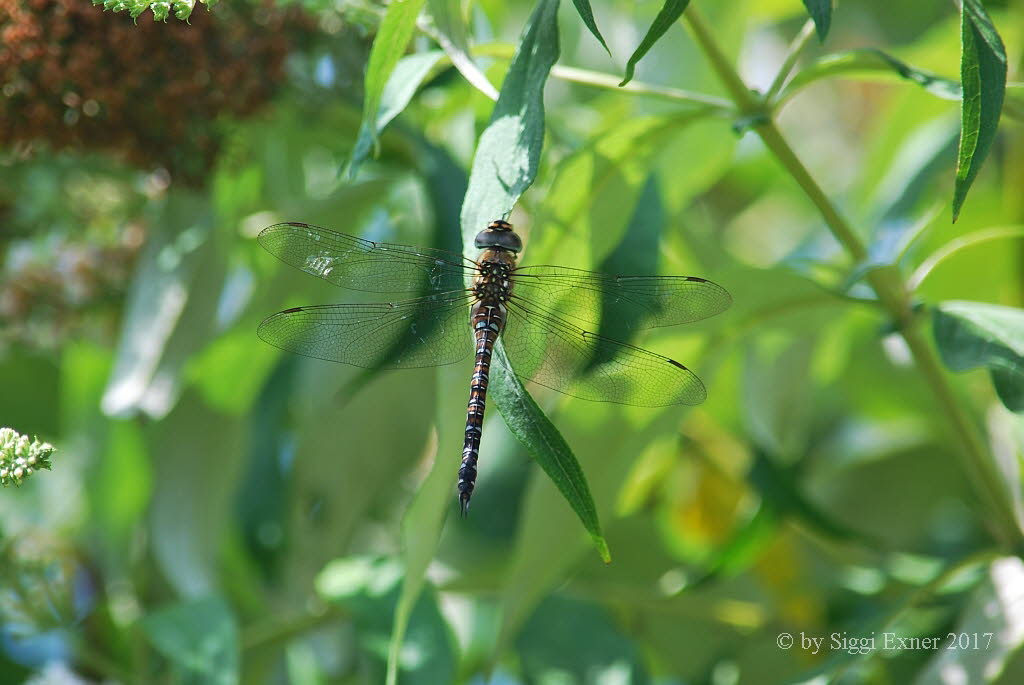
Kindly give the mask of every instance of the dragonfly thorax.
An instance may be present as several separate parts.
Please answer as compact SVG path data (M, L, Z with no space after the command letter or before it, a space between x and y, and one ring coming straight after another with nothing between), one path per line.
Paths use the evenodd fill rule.
M482 261L479 266L480 270L474 284L474 293L478 299L493 302L504 302L508 299L511 292L510 276L512 265L498 261Z

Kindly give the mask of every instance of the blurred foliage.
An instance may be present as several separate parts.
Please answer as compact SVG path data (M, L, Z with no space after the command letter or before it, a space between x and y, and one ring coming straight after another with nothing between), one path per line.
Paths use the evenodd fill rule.
M766 0L560 3L555 37L522 37L536 2L390 2L222 3L165 25L61 0L0 0L0 424L60 448L52 470L0 491L0 682L382 683L390 675L400 683L934 683L1018 683L1024 676L1024 565L1021 561L1024 327L1024 138L1019 115L1024 5L967 1L975 37L991 46L988 19L1005 51L1005 96L997 125L990 57L974 42L978 80L963 84L962 21L947 1L831 3ZM283 266L255 243L256 233L278 220L306 221L364 237L454 250L521 192L510 219L525 238L524 261L611 271L698 275L725 285L735 301L728 313L693 326L655 329L635 343L684 362L705 380L709 399L699 407L649 409L585 402L527 385L535 403L487 415L472 515L458 519L455 486L471 366L397 372L369 371L280 354L254 335L265 315L301 304L374 301ZM578 463L613 562L606 565L560 489L530 460L545 434ZM809 179L865 252L853 255L808 192ZM958 161L974 181L956 224L950 222ZM525 77L504 78L520 43L534 44ZM989 151L964 161L963 134L982 135ZM752 107L719 79L724 65L739 74ZM481 161L513 171L514 187L496 186ZM938 638L938 648L887 646L885 638ZM696 11L720 52L712 56L691 23ZM375 46L378 27L393 12L403 22ZM494 129L495 112L529 135ZM893 311L886 288L905 296L906 310Z

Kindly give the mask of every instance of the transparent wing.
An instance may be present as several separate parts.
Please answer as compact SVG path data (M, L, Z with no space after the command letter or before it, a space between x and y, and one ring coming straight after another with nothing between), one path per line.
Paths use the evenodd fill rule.
M284 350L310 357L368 368L412 368L450 364L465 358L473 349L468 310L470 295L460 292L433 296L393 303L320 305L293 308L275 314L263 321L257 331L261 339Z
M581 399L651 407L679 404L697 405L706 398L706 390L698 377L678 362L631 345L615 341L580 328L550 313L516 300L509 303L508 321L502 336L507 354L515 373L524 379Z
M516 268L512 274L512 295L581 324L594 326L606 321L629 322L628 328L649 328L692 322L716 315L731 306L731 296L722 286L701 278L682 276L616 276L557 266L538 265Z
M281 223L266 228L258 236L259 243L272 254L288 264L339 286L369 292L388 292L444 293L465 287L465 276L476 272L478 268L475 262L448 251L366 240L304 223Z

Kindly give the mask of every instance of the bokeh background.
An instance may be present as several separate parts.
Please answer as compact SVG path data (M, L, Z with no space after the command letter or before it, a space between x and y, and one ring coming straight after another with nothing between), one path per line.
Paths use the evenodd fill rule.
M561 57L546 89L546 140L538 177L511 218L526 239L525 262L600 268L610 256L640 272L703 276L731 290L733 309L705 323L651 332L640 344L687 363L709 386L708 402L694 408L639 409L584 402L530 387L585 469L614 561L604 564L569 506L493 410L485 423L480 476L469 519L456 517L457 452L437 451L439 429L463 423L471 367L375 373L281 353L256 338L257 323L280 308L360 299L278 262L253 239L268 224L293 219L375 239L459 248L458 215L474 150L494 103L441 59L353 179L343 173L360 129L363 73L383 7L344 0L283 4L226 2L165 23L113 13L82 0L0 0L0 424L54 444L53 469L0 492L0 682L381 683L403 571L402 519L436 457L451 466L451 506L401 653L400 683L532 683L1019 682L1024 675L1024 568L993 535L989 511L969 484L951 427L892 327L800 188L755 136L727 116L696 115L686 98L613 87L661 2L594 2L611 58L585 29L571 2L560 7ZM877 70L813 81L780 108L779 125L810 172L867 242L895 255L906 275L955 237L997 228L1006 235L958 251L932 269L914 294L924 303L969 300L1020 308L1024 302L1024 131L1008 117L956 225L950 221L960 104ZM950 2L841 2L825 45L810 40L797 66L846 49L881 48L914 67L958 79L960 18ZM807 16L797 0L699 2L717 39L752 89L767 90ZM998 401L987 371L951 375L957 401L975 424L1018 506L1024 421ZM477 66L499 87L532 2L483 0L465 5ZM727 97L697 45L679 24L640 62L636 82ZM995 633L995 644L954 650L778 647L778 634L860 637L887 631L903 636ZM1024 2L986 3L1007 47L1011 81L1021 80ZM428 27L411 42L413 53L437 49Z

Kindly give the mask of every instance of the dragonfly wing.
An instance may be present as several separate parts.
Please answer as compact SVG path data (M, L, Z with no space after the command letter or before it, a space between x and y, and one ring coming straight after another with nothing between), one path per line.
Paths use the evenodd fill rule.
M678 362L631 345L619 342L585 330L558 317L519 301L510 301L507 325L502 335L506 352L516 374L524 379L581 399L651 407L679 404L698 405L706 398L706 390L698 377Z
M259 243L272 254L288 264L339 286L362 291L393 293L397 292L442 293L464 288L466 275L475 273L478 268L475 262L448 251L366 240L304 223L279 223L264 229L258 236Z
M540 265L516 268L513 273L513 297L521 298L530 304L584 325L597 326L607 322L630 322L629 328L650 328L692 322L716 315L731 306L731 296L722 286L701 278L682 276L614 276L565 267Z
M365 368L412 368L450 364L465 358L473 349L468 310L470 295L460 292L454 294L436 295L394 303L317 305L290 309L274 314L261 323L257 333L263 340L282 349L310 357L349 364Z

